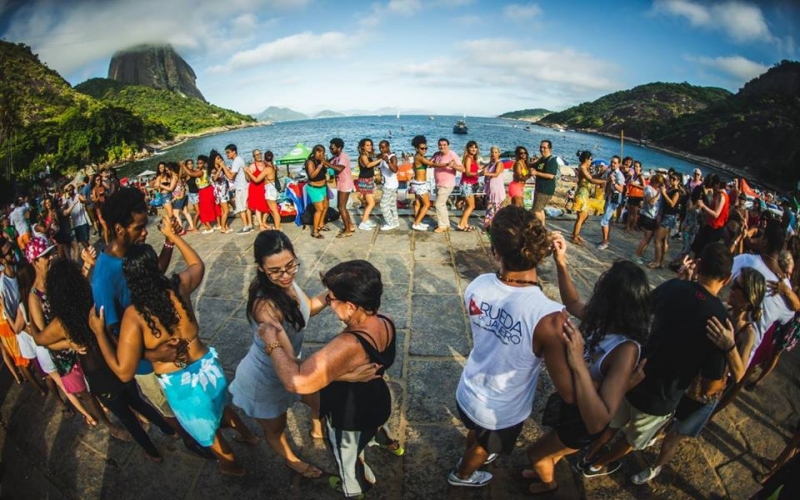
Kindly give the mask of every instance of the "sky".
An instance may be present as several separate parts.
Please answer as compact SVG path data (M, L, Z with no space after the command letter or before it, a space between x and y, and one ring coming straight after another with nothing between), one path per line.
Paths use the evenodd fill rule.
M343 112L396 107L401 113L465 114L473 116L494 116L509 111L531 108L559 110L617 91L656 81L723 87L733 92L783 59L800 60L800 3L795 0L746 1L742 0L571 0L518 2L484 0L222 0L0 0L0 39L29 44L40 59L74 85L93 77L106 77L111 56L117 51L142 43L170 43L197 73L197 86L209 102L252 115L270 106L286 107L311 115L325 109Z

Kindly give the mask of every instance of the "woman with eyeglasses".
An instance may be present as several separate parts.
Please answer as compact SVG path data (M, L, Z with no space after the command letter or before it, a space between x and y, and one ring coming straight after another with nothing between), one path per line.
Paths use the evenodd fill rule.
M523 207L524 203L524 189L526 181L532 176L528 163L529 157L527 149L522 146L515 147L515 161L513 165L513 179L508 188L509 197L511 198L511 204L516 206Z
M132 381L145 350L153 350L173 341L177 346L176 356L170 361L153 361L153 369L169 403L182 427L202 446L209 448L218 459L218 471L222 474L240 476L245 474L245 470L238 462L230 446L221 431L222 426L238 431L237 441L254 446L258 441L234 410L226 404L227 381L215 349L206 345L200 337L199 326L191 301L191 294L202 282L205 270L204 264L195 250L173 230L172 218L164 217L159 227L166 240L179 250L185 262L186 268L169 278L160 271L157 256L152 246L143 243L134 245L127 251L122 269L130 292L131 304L124 311L117 345L113 346L106 333L104 311L90 311L89 322L107 365L123 383Z
M293 343L282 323L267 318L258 329L258 334L266 347L266 351L281 382L290 392L302 394L320 394L320 414L325 420L325 429L329 447L335 455L340 477L333 477L328 481L331 487L349 497L359 497L371 488L377 479L365 461L364 450L374 438L379 441L385 434L382 430L391 413L391 397L389 389L382 375L395 361L395 326L391 319L378 313L383 290L381 274L372 264L362 259L340 263L329 270L322 277L322 283L328 290L325 300L339 320L345 324L345 329L301 364L297 362ZM363 372L364 376L350 377L355 372Z

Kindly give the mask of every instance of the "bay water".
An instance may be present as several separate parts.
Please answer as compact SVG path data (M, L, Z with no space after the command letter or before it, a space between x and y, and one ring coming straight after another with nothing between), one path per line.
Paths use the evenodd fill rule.
M378 141L390 140L392 151L399 155L404 152L413 153L412 138L417 135L426 135L431 153L435 152L437 140L442 137L449 139L452 149L461 156L468 141L475 140L483 157L488 159L490 146L496 145L504 152L521 145L527 148L531 156L538 155L538 146L541 140L547 139L553 142L553 152L575 167L578 163L576 151L589 149L596 159L610 160L611 155L620 155L620 140L574 131L562 132L522 121L479 117L465 117L470 132L465 135L452 134L453 125L464 117L456 116L402 116L387 115L327 118L275 123L270 125L240 129L188 140L147 159L123 165L118 172L118 178L135 176L145 170L156 170L160 161L179 161L209 153L213 148L222 153L228 144L235 144L247 163L252 162L252 150L272 151L276 160L288 153L299 142L311 148L316 144L322 144L327 149L331 138L340 137L345 143L345 151L355 163L358 140L371 137L377 151ZM660 168L668 169L672 167L682 173L689 174L697 165L627 141L624 144L623 156L630 156L642 162L644 171ZM303 168L298 165L293 172ZM287 171L280 168L283 176Z

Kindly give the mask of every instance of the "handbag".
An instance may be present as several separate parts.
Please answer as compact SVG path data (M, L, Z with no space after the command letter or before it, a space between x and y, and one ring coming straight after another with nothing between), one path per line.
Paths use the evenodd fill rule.
M613 204L620 204L622 200L622 193L618 191L614 191L611 195L609 201Z

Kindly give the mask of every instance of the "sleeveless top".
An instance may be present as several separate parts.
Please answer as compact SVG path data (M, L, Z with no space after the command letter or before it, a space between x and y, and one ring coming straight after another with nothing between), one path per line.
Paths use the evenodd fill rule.
M728 196L724 191L719 193L719 197L716 203L724 203L723 207L718 217L714 219L708 219L707 223L711 228L718 229L723 227L726 223L728 219L729 210L730 206ZM716 210L717 206L715 203L714 210Z
M358 164L359 166L359 173L358 178L363 179L374 178L374 167L365 166L361 164L361 157L359 156Z
M544 359L533 353L533 342L534 330L543 317L563 310L564 306L547 298L539 287L512 287L503 283L493 273L480 275L466 289L464 298L469 317L474 346L465 365L456 393L457 402L464 413L474 422L485 429L498 430L514 426L524 421L531 413L539 375Z
M631 342L636 345L639 353L637 356L637 364L641 353L641 345L637 342L624 335L608 333L600 342L589 351L588 346L585 355L585 360L589 369L590 375L593 381L599 382L604 379L601 369L604 359L618 346L626 342Z
M252 326L253 332L253 343L248 354L254 358L253 360L258 370L272 378L279 380L272 365L271 359L265 352L266 345L258 334L258 327L260 326L256 323ZM297 330L284 318L282 325L287 333L295 355L300 359L305 329ZM305 294L296 282L293 282L293 288L299 300L299 309L307 327L310 316L310 310L308 302L304 300Z
M198 190L203 189L209 186L210 186L210 182L209 178L208 173L207 171L203 171L203 173L201 177L195 178L195 183Z
M78 355L73 349L67 349L63 350L51 350L50 354L60 376L69 374L72 370L73 366L78 362ZM35 288L31 288L31 292L37 296L41 302L45 323L48 324L52 321L52 316L49 301L46 293Z
M396 172L392 172L390 168L388 160L382 160L379 166L383 182L384 188L391 189L396 189L399 187L399 183ZM396 158L396 154L390 153L387 159Z
M500 176L490 178L486 181L484 190L489 202L499 204L505 199L505 189L502 177ZM492 173L496 172L500 161L498 160L497 162L490 164L487 170Z
M461 184L476 185L478 181L478 176L472 176L468 177L462 174L461 180ZM467 162L469 166L468 167L470 173L477 174L479 168L477 163L474 159L470 158Z
M373 430L384 424L391 414L391 396L385 380L381 377L368 382L356 383L334 381L320 391L320 415L329 418L334 429L349 431ZM394 322L389 318L379 314L378 317L384 320L384 326L391 329L392 338L384 352L377 351L370 338L360 331L351 331L343 332L354 335L368 356L370 363L380 363L381 369L376 373L382 376L395 360L396 348L396 332Z
M309 177L309 182L313 182L324 181L325 179L325 174L326 170L324 168L320 169L316 176L312 177ZM314 164L315 170L318 166L315 161Z

